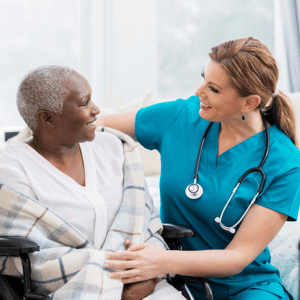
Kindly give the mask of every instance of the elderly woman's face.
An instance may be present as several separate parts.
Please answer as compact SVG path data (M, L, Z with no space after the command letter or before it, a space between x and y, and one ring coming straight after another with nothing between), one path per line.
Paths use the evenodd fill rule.
M70 73L69 79L66 85L69 90L69 92L63 106L63 111L61 115L56 115L56 122L59 132L60 137L67 143L76 143L80 142L91 141L95 138L96 122L96 115L100 112L97 106L91 101L91 89L86 79L76 72Z
M204 119L215 122L230 121L228 120L241 119L241 111L242 103L241 98L238 93L230 84L230 80L226 73L222 68L220 64L216 62L209 59L204 69L203 80L199 88L196 90L195 95L199 96L200 102L201 100L200 116Z

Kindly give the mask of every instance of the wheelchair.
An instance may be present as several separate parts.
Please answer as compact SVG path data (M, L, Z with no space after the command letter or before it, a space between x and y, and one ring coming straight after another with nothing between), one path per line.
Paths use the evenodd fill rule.
M0 300L47 300L51 298L49 296L40 294L36 291L32 291L31 280L31 269L28 254L39 250L39 246L35 243L25 238L14 236L9 237L5 236L0 236L0 256L20 257L23 268L23 278L21 279L14 277L5 275L1 275L1 269L0 272ZM187 286L188 283L199 283L203 288L205 292L207 300L213 300L213 296L212 291L206 279L202 278L187 276L176 275L173 277L167 276L167 281L184 295L188 300L192 300L194 299ZM162 236L168 244L171 250L182 250L182 247L180 243L179 238L193 237L195 233L191 230L177 225L167 224L163 224L163 231Z

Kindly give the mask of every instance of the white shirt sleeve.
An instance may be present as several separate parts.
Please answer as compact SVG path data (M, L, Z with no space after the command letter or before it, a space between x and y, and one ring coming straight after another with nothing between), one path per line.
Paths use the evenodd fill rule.
M30 184L28 177L21 171L15 167L14 166L6 165L0 165L0 183L6 186L7 187L32 198L36 200L38 200Z

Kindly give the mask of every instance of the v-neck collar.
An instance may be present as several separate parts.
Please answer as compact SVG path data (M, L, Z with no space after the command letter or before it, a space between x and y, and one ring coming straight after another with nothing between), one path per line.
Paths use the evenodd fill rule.
M220 123L214 123L210 129L204 142L203 151L204 157L200 159L204 161L207 167L207 171L210 172L223 167L235 160L239 156L247 154L252 149L258 150L266 147L266 135L264 130L258 133L238 144L218 156L219 139L219 135ZM275 125L268 128L270 136L274 129Z
M52 164L35 150L25 142L18 142L23 148L30 151L30 156L42 165L46 165L52 172L66 184L71 185L75 189L82 192L87 189L95 189L95 185L94 180L95 176L93 176L95 172L93 164L91 161L92 159L92 154L89 148L83 143L79 144L82 157L85 176L85 187L79 184L72 178L61 171Z

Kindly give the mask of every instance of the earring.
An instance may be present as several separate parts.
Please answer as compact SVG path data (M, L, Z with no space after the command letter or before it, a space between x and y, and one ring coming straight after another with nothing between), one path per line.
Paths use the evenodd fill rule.
M245 119L245 114L243 112L242 117L243 122Z

